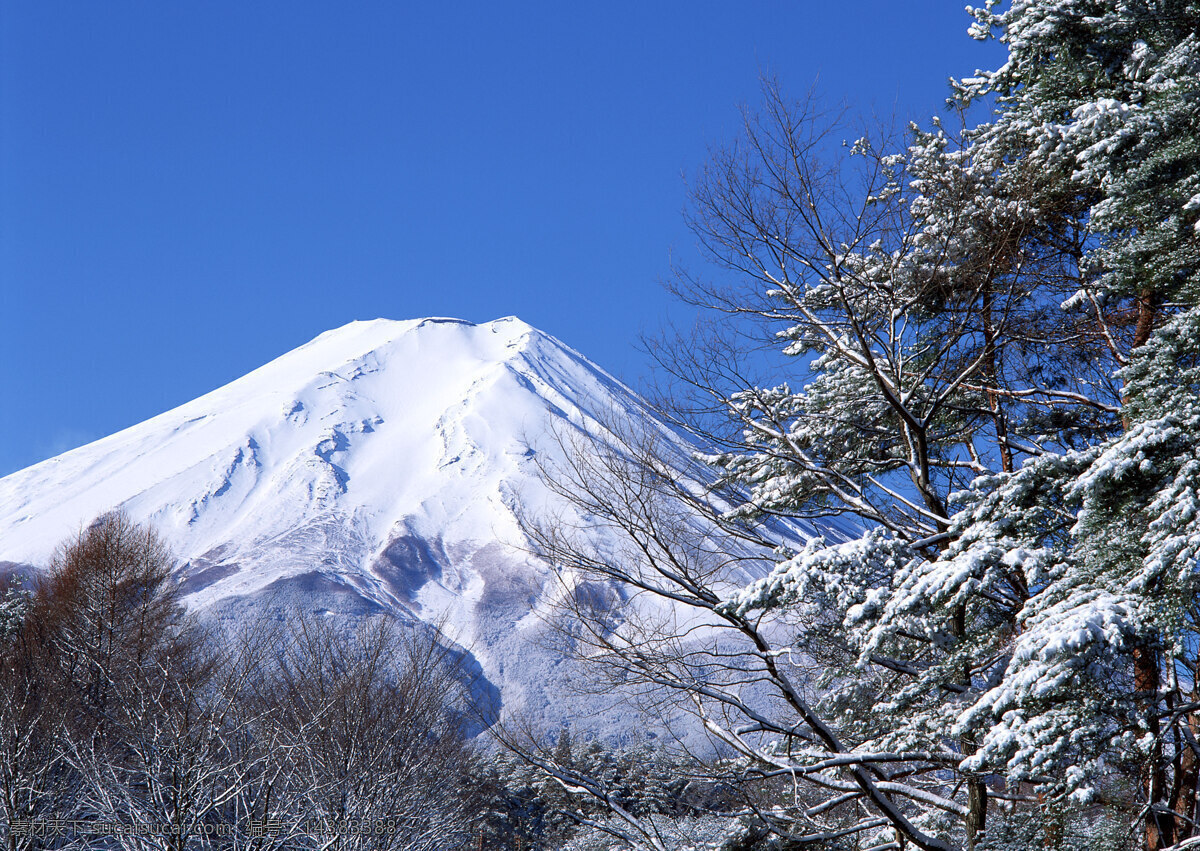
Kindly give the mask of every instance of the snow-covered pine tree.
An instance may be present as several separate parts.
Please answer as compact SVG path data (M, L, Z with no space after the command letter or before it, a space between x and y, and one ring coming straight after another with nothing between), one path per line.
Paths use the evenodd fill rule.
M1013 2L1006 11L976 10L978 36L996 33L1010 48L1004 68L963 83L962 96L997 95L998 118L977 133L976 146L1006 180L1018 169L1038 171L1045 185L1031 204L1066 207L1085 227L1081 288L1064 307L1090 309L1120 367L1123 434L1084 452L1039 460L1022 475L1041 478L1046 498L1072 520L1042 591L1021 618L1025 627L1005 680L992 694L990 722L1002 722L988 737L1012 763L1028 770L1070 738L1111 762L1104 744L1135 740L1141 769L1143 831L1146 848L1162 848L1194 836L1196 812L1196 716L1177 707L1196 701L1196 658L1197 452L1196 310L1200 300L1200 9L1196 2ZM1076 764L1062 788L1085 795L1099 774L1098 760L1082 764ZM1088 712L1071 696L1082 688L1114 707L1120 724L1096 723L1111 713ZM1015 508L1001 503L981 521L985 526ZM964 528L968 535L981 528L978 521Z
M1197 767L1197 558L1200 313L1197 308L1197 4L1146 0L1016 0L975 12L977 37L999 36L1010 48L1006 65L957 83L961 102L994 97L993 120L955 135L938 122L897 145L875 133L839 150L835 142L863 135L768 86L762 112L747 115L741 140L717 154L695 185L692 227L733 285L682 275L677 289L690 302L719 311L710 330L655 349L670 372L698 393L680 405L680 422L716 445L709 456L730 486L709 504L697 498L654 447L633 434L605 445L570 446L551 482L589 521L625 536L628 546L601 553L561 517L528 528L538 552L578 576L665 599L717 624L729 643L698 647L668 627L573 610L587 654L617 680L684 697L707 731L737 755L722 771L751 807L746 834L853 847L955 849L1015 841L1054 847L1068 841L1062 818L1095 832L1123 817L1152 850L1190 841L1195 832ZM727 567L760 553L773 516L816 520L862 533L775 552L771 575L735 593L722 583ZM757 342L790 359L799 387L750 379L745 354ZM794 785L787 802L753 794L754 783L783 777ZM627 812L629 829L653 833Z
M997 119L975 132L976 146L1004 182L1024 183L1023 174L1039 174L1038 193L1029 201L1046 220L1059 208L1072 212L1085 222L1088 238L1082 260L1089 284L1077 298L1090 304L1116 332L1114 343L1132 348L1144 343L1164 312L1179 308L1178 297L1193 286L1200 254L1195 233L1200 214L1200 112L1196 104L1200 58L1200 5L1190 0L1014 0L1004 12L996 12L997 0L989 0L985 8L972 10L977 20L972 33L979 38L997 37L1007 45L1009 57L1002 68L960 82L959 94L965 101L996 95ZM1129 353L1118 348L1114 355L1123 360Z
M861 139L835 176L817 166L810 117L770 89L766 114L747 124L747 146L712 169L696 194L698 229L719 260L765 291L716 305L760 320L786 342L785 355L809 359L803 388L745 386L725 398L741 433L711 458L750 498L731 517L852 515L872 528L861 540L826 548L820 541L785 558L773 575L729 600L723 612L735 617L802 615L794 645L824 666L822 713L833 731L838 765L867 764L912 816L891 812L885 829L924 847L976 841L986 827L989 794L984 771L967 761L979 748L979 731L956 722L1004 669L1006 650L1031 589L1019 566L998 562L965 585L925 574L956 539L949 497L979 476L1013 472L1022 460L1117 432L1120 395L1102 360L1082 352L1100 333L1074 331L1058 305L1080 287L1078 223L1059 221L1049 231L1022 198L1007 196L971 148L937 126L899 153ZM794 753L799 741L778 746ZM887 814L887 800L872 803Z
M823 269L794 250L803 228L778 228L815 217L728 203L751 193L704 189L706 241L722 262L769 286L756 315L782 325L792 353L820 350L803 391L746 389L730 396L730 410L744 426L743 444L715 458L751 495L744 514L852 512L879 527L851 546L808 548L731 602L742 613L780 609L841 612L840 629L857 667L829 677L830 703L862 749L908 752L950 743L970 793L961 814L968 846L985 837L988 784L1010 801L1032 785L1045 800L1097 801L1120 786L1123 766L1136 765L1141 794L1134 815L1147 848L1165 848L1195 836L1197 768L1197 556L1200 550L1198 377L1200 278L1200 3L1108 0L1014 0L1005 11L975 10L977 37L998 36L1010 49L1004 67L958 83L962 100L995 96L995 118L955 143L941 127L919 134L905 155L881 160L899 173L875 199L912 218L888 240L848 242L826 234ZM893 495L908 511L866 510L864 496L888 470L907 470L921 505ZM974 478L950 517L948 489ZM748 215L768 224L747 246ZM882 291L908 295L889 303L856 295ZM780 191L784 206L815 196Z

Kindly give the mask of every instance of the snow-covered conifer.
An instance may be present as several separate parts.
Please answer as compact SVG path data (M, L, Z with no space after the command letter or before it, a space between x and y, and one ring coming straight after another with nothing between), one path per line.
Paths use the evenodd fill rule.
M719 153L696 187L693 225L715 261L740 282L727 289L689 276L679 286L692 301L758 324L757 336L797 364L791 384L747 381L731 357L686 359L687 347L664 348L671 371L708 396L722 398L734 430L707 429L718 449L709 455L735 493L728 522L851 517L867 530L851 540L814 540L798 551L783 546L772 574L716 604L715 612L732 620L789 623L791 647L823 665L820 698L772 751L709 719L751 761L811 778L812 765L872 764L877 786L829 787L878 808L884 827L923 847L975 846L986 838L989 810L1092 805L1120 787L1147 848L1165 848L1196 833L1200 691L1197 687L1200 437L1200 4L1183 0L1015 0L974 11L976 37L998 37L1008 48L1008 62L955 84L961 102L992 100L992 119L954 133L937 120L899 148L865 137L830 162L827 139L838 132L769 86L762 114L748 116L742 144ZM744 728L760 733L771 725L758 717ZM887 808L903 798L905 815Z

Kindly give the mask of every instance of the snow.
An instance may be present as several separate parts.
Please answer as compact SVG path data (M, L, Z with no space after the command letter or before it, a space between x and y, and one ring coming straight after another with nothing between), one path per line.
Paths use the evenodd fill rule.
M461 539L495 538L497 481L522 470L526 430L541 431L551 405L579 412L588 401L568 398L543 383L544 398L524 391L514 375L537 376L549 358L561 360L554 368L594 391L596 370L568 349L513 317L477 326L451 319L357 322L327 333L220 389L138 425L0 480L0 556L11 561L43 564L55 544L103 511L122 506L139 520L151 520L185 561L234 539L266 542L316 517L331 514L355 518L376 548L402 520ZM626 390L623 407L639 405Z
M536 508L554 503L539 477L535 454L556 451L551 431L594 430L614 412L666 433L632 391L565 345L512 316L481 324L443 318L354 322L324 334L224 387L116 434L0 479L0 560L44 567L56 546L105 511L122 508L136 521L152 523L177 555L189 607L200 611L249 613L280 589L297 588L304 604L337 611L324 592L339 588L361 601L435 626L478 660L493 683L520 679L515 692L525 691L558 661L522 642L533 612L560 588L547 567L529 556L513 510L518 500Z

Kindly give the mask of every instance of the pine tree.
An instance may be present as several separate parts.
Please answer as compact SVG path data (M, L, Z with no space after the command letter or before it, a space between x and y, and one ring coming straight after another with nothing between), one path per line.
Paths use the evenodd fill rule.
M573 571L684 606L731 638L699 648L664 627L596 620L575 634L614 676L684 695L708 731L739 756L728 778L745 794L755 779L787 777L795 786L792 801L756 811L747 833L805 842L831 837L883 847L982 848L1011 828L1050 848L1063 841L1062 820L1105 825L1128 810L1148 850L1188 841L1196 834L1200 704L1200 290L1200 3L1165 0L1015 0L974 11L976 37L999 37L1010 53L1003 67L956 83L959 103L991 99L992 119L955 134L938 121L892 145L886 134L868 134L839 153L831 144L849 130L768 84L762 112L747 114L740 143L718 152L695 186L691 225L732 286L683 274L676 289L692 303L718 311L714 329L656 349L669 371L697 393L678 405L679 422L714 447L705 457L724 477L704 500L637 436L571 452L556 485L587 519L629 539L621 553L599 552L564 524L529 529L540 553ZM753 342L775 347L797 385L749 379L746 337L726 330L730 316ZM722 571L768 552L775 567L765 578L732 592ZM773 523L775 516L825 524L832 532L800 547ZM726 419L713 423L714 398Z
M995 117L955 138L937 122L895 155L858 143L867 203L847 210L844 178L819 184L811 139L775 92L768 92L767 125L747 125L752 164L721 158L697 191L699 230L720 264L765 287L756 298L721 296L690 281L693 299L773 325L792 356L808 356L811 376L802 389L746 387L725 397L742 436L712 458L749 496L733 517L856 515L874 528L857 541L786 554L774 574L729 600L726 610L743 616L789 612L812 626L797 644L826 657L825 712L857 750L909 755L954 748L963 789L962 830L969 847L987 831L987 776L1036 787L1041 801L1088 803L1120 779L1122 764L1137 764L1146 847L1162 848L1193 835L1196 812L1197 593L1200 373L1200 3L1112 0L1014 0L1005 11L975 10L977 38L1000 37L1010 54L1003 68L957 83L962 103L994 96ZM841 640L823 638L833 621Z

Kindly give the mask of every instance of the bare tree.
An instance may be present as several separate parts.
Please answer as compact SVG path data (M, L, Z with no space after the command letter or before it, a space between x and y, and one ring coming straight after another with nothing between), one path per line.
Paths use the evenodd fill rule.
M963 555L980 541L963 537L950 495L993 476L1015 476L1024 463L1111 438L1121 433L1121 389L1113 371L1137 342L1134 332L1067 300L1090 284L1081 262L1088 236L1078 199L1045 200L1036 173L1016 174L997 197L988 164L973 161L973 147L940 127L903 136L855 129L807 101L795 104L768 82L761 112L747 112L739 142L717 152L695 184L690 224L723 277L714 281L680 272L674 290L688 302L716 315L709 325L651 348L675 383L667 402L678 426L697 438L721 480L711 488L678 473L679 448L634 426L611 425L606 438L562 441L562 464L546 472L579 517L532 518L527 530L539 553L579 581L605 583L629 602L620 611L588 609L593 595L566 594L582 655L600 662L612 681L682 696L712 735L743 758L747 778L787 778L796 784L795 801L776 809L746 801L758 820L789 839L860 835L888 846L973 847L986 831L989 800L1034 806L1033 797L989 777L979 745L989 722L970 710L1004 675L1029 602L1045 585L1020 559ZM1045 538L1066 534L1067 515L1033 510ZM1125 709L1091 701L1116 730L1130 723ZM786 525L797 520L824 536L807 543ZM758 377L773 365L801 386ZM591 526L608 529L623 545L600 544ZM764 579L753 584L737 568L747 560Z
M0 782L9 848L88 847L96 843L129 851L199 849L448 849L468 846L477 811L472 767L477 759L465 733L466 687L454 656L428 633L403 632L385 617L372 620L350 635L333 623L298 614L282 627L265 619L224 636L213 633L183 611L169 553L154 532L117 513L103 516L60 549L47 576L5 629L0 678ZM39 829L24 832L13 826L34 821Z
M259 726L257 735L272 742L277 766L274 789L258 815L296 831L290 842L320 849L438 849L466 847L479 814L473 805L471 772L476 758L464 732L466 697L463 680L451 652L425 632L402 632L396 623L384 616L364 622L351 636L343 633L336 624L298 613L289 621L280 646L252 695Z
M794 841L890 835L896 848L905 842L936 849L953 847L919 820L933 810L961 820L969 812L964 793L952 776L961 755L944 746L885 751L860 747L877 731L843 725L838 713L828 713L817 686L824 666L834 659L844 670L852 654L816 622L801 623L787 615L741 612L727 601L745 578L773 565L776 542L748 523L727 518L721 509L733 504L678 472L679 445L663 435L611 423L608 440L595 440L579 434L560 436L562 461L544 473L571 511L552 517L527 517L525 527L537 554L561 570L564 584L558 624L581 659L591 663L603 689L619 689L639 700L665 702L691 714L731 759L695 759L695 774L739 789L740 804L721 813L734 826L740 818ZM536 736L509 731L505 741L565 786L606 804L621 821L607 829L642 848L668 848L664 826L624 808L600 779L555 762L552 749L537 746ZM874 677L859 687L862 700L884 686ZM611 589L608 599L594 589Z
M29 608L24 637L41 689L56 708L57 726L47 731L53 759L69 773L70 807L53 813L54 819L114 827L110 841L126 849L169 849L226 844L230 830L216 828L226 804L240 793L252 769L230 745L247 731L233 710L256 661L248 653L235 660L183 611L169 553L152 529L136 525L121 513L104 515L60 549Z
M0 791L3 809L4 845L11 850L37 847L39 840L28 833L14 829L15 825L53 817L70 808L74 786L60 746L66 717L43 665L44 657L27 624L31 594L10 581L0 608L4 609L0 656Z

